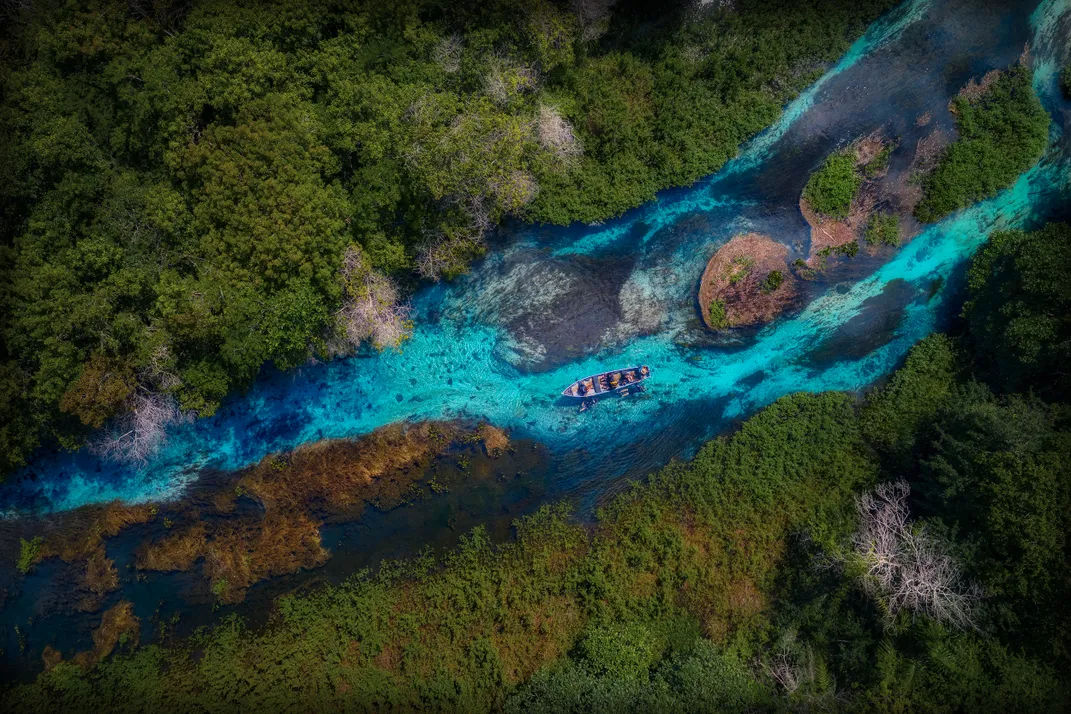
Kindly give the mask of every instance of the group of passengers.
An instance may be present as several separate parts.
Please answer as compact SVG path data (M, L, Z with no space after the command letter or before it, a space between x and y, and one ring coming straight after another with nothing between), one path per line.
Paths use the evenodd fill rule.
M639 370L639 376L637 376L636 370L629 370L622 373L616 373L610 377L608 382L606 375L600 375L595 378L588 378L580 382L576 388L576 392L579 396L583 396L594 393L594 388L593 379L597 379L601 391L606 392L621 386L622 376L625 384L631 384L639 381L649 375L649 368L643 365Z

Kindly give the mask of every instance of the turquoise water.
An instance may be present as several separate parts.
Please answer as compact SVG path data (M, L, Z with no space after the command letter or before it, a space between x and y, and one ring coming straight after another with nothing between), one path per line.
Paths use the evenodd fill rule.
M2 498L6 513L49 512L117 499L133 502L176 498L203 469L236 469L269 454L322 438L355 436L400 419L480 417L546 444L560 459L554 479L556 494L594 500L675 455L684 455L732 422L792 391L859 390L893 370L912 345L947 321L963 264L994 228L1032 225L1048 217L1066 195L1068 163L1063 129L1068 105L1058 96L1056 73L1067 39L1067 0L1015 5L1004 10L911 0L873 26L831 70L787 108L779 123L751 142L723 171L689 188L671 192L607 225L553 229L520 226L503 232L489 257L459 282L420 291L413 304L418 329L402 351L312 365L288 374L268 373L246 394L233 397L214 417L175 429L166 447L142 469L102 462L85 452L41 457ZM803 310L754 333L716 340L699 329L694 292L704 264L717 247L738 231L759 229L805 255L808 232L795 203L810 171L830 150L880 126L908 147L936 125L947 124L947 99L968 77L1013 62L1027 40L1033 45L1036 87L1054 118L1046 157L1004 193L927 229L892 256L859 261L860 279L815 285L816 298ZM558 400L560 388L582 375L625 364L649 364L653 372L646 395L601 404L583 415ZM830 344L872 345L867 351L845 350L845 359L813 358ZM935 124L919 129L913 120L931 110Z

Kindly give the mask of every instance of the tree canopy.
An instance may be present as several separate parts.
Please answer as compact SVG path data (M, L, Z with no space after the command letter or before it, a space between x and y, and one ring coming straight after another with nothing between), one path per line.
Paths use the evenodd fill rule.
M41 443L72 447L141 398L164 396L189 413L211 415L228 391L248 385L266 362L285 369L316 355L333 356L366 334L379 349L398 344L408 328L403 295L420 279L450 278L485 251L484 233L507 215L554 223L602 219L636 205L666 186L688 183L720 167L747 138L776 118L781 106L892 2L879 0L850 4L817 0L790 6L760 0L701 12L677 3L653 13L638 5L589 2L469 2L371 0L355 5L326 0L307 2L68 0L5 5L0 33L2 100L0 104L0 371L1 375L0 472L18 465ZM374 287L376 310L352 310L354 274L342 275L345 256L360 255L362 291Z

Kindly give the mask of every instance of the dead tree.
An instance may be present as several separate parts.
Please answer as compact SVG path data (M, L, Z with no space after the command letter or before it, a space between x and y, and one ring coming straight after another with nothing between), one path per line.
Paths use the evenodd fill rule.
M515 94L522 94L534 91L538 88L540 78L538 70L533 67L515 63L504 57L494 57L491 62L491 66L484 78L484 90L492 100L501 105L507 105Z
M168 428L190 418L181 412L172 396L139 389L131 400L129 409L117 418L112 428L100 436L90 447L93 452L105 458L122 463L143 464L154 454L167 443Z
M551 106L541 106L537 127L537 133L539 144L560 160L569 161L577 158L583 154L583 148L570 123L562 117L557 109Z
M436 46L433 52L433 59L440 67L444 72L452 74L458 72L460 68L463 48L463 40L459 34L455 33L442 39Z
M586 42L594 40L606 32L612 7L616 4L616 0L571 0L570 5L581 29L581 39Z
M483 248L483 231L473 231L451 235L437 234L428 238L418 250L415 260L417 273L423 278L437 282L450 275L464 271L467 261L466 257L478 254Z
M341 270L347 294L336 316L341 331L350 347L355 348L367 340L380 350L390 347L398 347L409 335L411 330L410 307L401 301L400 292L394 281L366 265L362 254L358 249L350 247L344 256Z
M864 590L883 604L891 621L903 610L924 614L962 629L973 628L972 608L979 595L976 588L965 586L961 572L952 558L946 553L942 543L921 525L909 521L908 496L911 490L905 481L880 485L872 491L857 498L860 526L853 538L854 557L861 569L860 579Z

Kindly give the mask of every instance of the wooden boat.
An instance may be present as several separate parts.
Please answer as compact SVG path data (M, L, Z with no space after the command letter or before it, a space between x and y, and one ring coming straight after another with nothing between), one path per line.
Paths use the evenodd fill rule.
M641 366L609 371L580 379L576 381L563 390L562 395L572 399L587 400L613 393L626 394L634 390L639 391L639 386L651 375L648 366Z

